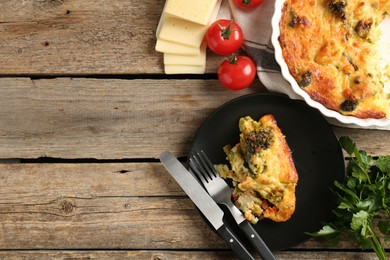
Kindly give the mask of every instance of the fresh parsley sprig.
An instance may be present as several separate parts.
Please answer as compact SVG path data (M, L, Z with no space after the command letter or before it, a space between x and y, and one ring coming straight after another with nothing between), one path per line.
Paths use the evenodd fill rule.
M379 237L383 237L385 241L389 238L390 232L390 156L379 156L377 160L370 156L364 150L358 150L353 140L348 137L340 137L339 141L341 146L351 157L346 168L346 178L344 182L334 181L335 188L334 190L337 197L338 206L333 212L334 217L332 221L324 226L321 230L311 235L316 236L326 236L332 241L337 243L341 234L345 234L349 235L360 245L362 249L373 249L380 260L386 260L384 246Z

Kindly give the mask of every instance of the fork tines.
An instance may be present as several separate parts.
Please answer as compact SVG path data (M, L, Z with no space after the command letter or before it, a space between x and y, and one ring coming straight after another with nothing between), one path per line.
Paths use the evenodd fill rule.
M213 165L203 150L199 151L201 152L197 152L191 155L190 156L189 161L191 169L196 173L199 177L204 179L204 181L208 182L214 178L218 176L215 170Z

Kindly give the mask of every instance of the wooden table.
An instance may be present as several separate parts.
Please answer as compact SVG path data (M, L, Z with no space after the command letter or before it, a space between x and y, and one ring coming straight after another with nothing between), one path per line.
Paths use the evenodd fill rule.
M196 130L208 115L225 102L239 96L265 90L257 79L249 89L237 92L227 91L220 86L216 78L216 68L223 58L208 53L206 75L164 75L162 55L154 51L156 27L165 1L119 0L104 1L96 0L2 0L0 4L0 251L0 259L227 259L235 258L223 240L217 236L205 222L186 195L160 164L158 157L162 151L168 150L184 161ZM336 248L321 239L311 239L301 245L274 253L278 259L376 259L374 252L361 252L351 240L346 239ZM390 132L373 130L361 130L333 127L338 136L347 135L354 139L360 148L368 151L371 155L390 154Z

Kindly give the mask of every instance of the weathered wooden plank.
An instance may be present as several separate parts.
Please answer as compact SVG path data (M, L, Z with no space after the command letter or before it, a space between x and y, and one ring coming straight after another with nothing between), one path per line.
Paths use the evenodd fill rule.
M47 202L43 201L39 204L16 204L6 203L1 205L0 249L38 249L45 248L50 249L67 248L80 249L96 248L109 249L119 248L138 249L188 249L207 248L212 249L225 248L225 244L207 225L190 202L185 198L149 197L145 198L139 197L124 197L118 198L113 196L105 197L96 196L92 198L72 197L65 197L56 201Z
M255 87L238 92L229 91L221 87L216 80L115 80L62 78L43 80L31 80L27 78L2 78L0 82L1 93L0 100L0 158L32 158L45 156L67 158L116 158L157 157L164 150L170 150L179 156L185 154L197 129L205 118L216 108L232 98L248 93L259 91L259 87Z
M77 249L100 248L106 249L121 248L142 249L155 248L179 249L194 248L224 248L225 244L205 223L194 206L162 168L160 164L134 164L50 165L32 164L24 165L12 164L0 165L0 249L65 249L70 248ZM191 233L191 239L187 238Z
M178 156L186 156L196 130L212 111L229 100L242 95L263 90L258 80L251 88L236 92L223 89L216 80L127 80L105 79L63 78L33 80L26 78L0 78L1 95L0 100L0 158L32 158L43 157L115 159L124 158L157 158L162 151L169 150ZM388 143L390 131L358 130L335 127L337 135L350 135L355 139L361 149L368 149L371 154L390 154L390 147Z
M113 164L0 164L0 250L57 249L173 249L189 250L196 249L227 249L226 244L211 229L205 222L195 207L165 170L160 163L123 163ZM295 247L296 250L305 249L335 249L339 248L350 250L356 247L351 241L345 239L336 247L331 247L324 239L311 239L301 245ZM386 245L390 249L390 242Z
M181 188L167 172L161 164L157 163L84 163L42 164L37 163L23 164L0 164L0 199L2 203L20 205L36 204L55 205L60 202L65 198L93 199L97 196L104 197L122 197L126 198L137 197L157 197L161 196L170 197L178 196L181 197L185 195Z
M106 251L102 250L98 251L54 251L44 250L42 251L0 251L0 259L8 259L12 260L16 259L21 260L50 259L57 260L62 259L82 260L86 259L113 260L119 259L120 260L128 259L137 260L143 260L147 259L156 260L196 259L213 260L230 260L237 259L234 254L230 251L175 251L138 250L126 251ZM275 252L275 258L282 260L297 260L308 259L337 260L376 260L377 258L374 253L360 252L340 252L326 251L322 252L312 251L284 251L282 252Z
M82 1L74 0L54 0L32 1L2 0L0 8L0 74L36 75L69 74L75 75L86 74L163 74L163 55L155 51L156 29L165 1L120 0L106 1L86 0ZM217 66L224 58L211 54L207 64L207 72L215 73Z

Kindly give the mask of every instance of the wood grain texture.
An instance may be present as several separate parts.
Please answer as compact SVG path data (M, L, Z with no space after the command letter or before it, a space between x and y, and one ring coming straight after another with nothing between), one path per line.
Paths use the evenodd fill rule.
M34 158L44 156L66 158L140 158L157 157L163 150L170 150L179 156L186 154L193 135L204 119L216 108L234 97L260 90L256 86L240 92L227 91L220 86L216 80L117 80L61 78L41 80L31 80L27 78L2 78L0 82L1 95L0 102L0 158Z
M160 163L136 163L54 164L0 164L0 250L63 249L122 249L155 250L159 249L184 250L227 250L225 242L215 234L202 218L196 208L166 171ZM355 244L345 238L337 247L331 246L323 239L311 239L293 249L297 250L330 249L342 248L347 251L355 249ZM389 242L386 247L390 248Z
M127 164L16 164L0 165L0 249L87 249L92 248L111 249L118 248L141 249L157 249L224 248L225 244L207 225L189 200L159 164L142 164L131 163ZM188 233L192 238L188 240Z
M217 108L229 100L242 95L262 91L260 84L257 80L251 88L236 92L223 89L216 80L151 80L145 79L129 80L107 79L63 78L33 80L26 78L0 78L0 87L2 94L0 98L0 158L35 158L42 157L116 159L129 158L157 158L162 151L169 150L178 156L186 156L194 135L204 120ZM360 130L335 127L336 135L347 135L353 137L361 149L367 149L372 155L390 154L390 146L383 140L390 140L390 131Z
M197 259L208 260L230 260L237 259L231 251L158 251L148 250L114 251L54 251L45 250L41 251L12 251L0 252L0 259L16 260L33 260L37 259L68 260L83 260L88 259L111 260L123 260L127 259L138 260L173 260L184 259L193 260ZM329 251L322 252L310 251L286 251L282 252L276 252L275 257L279 260L310 260L314 259L331 260L376 260L377 258L374 253L360 252L346 252L342 253Z
M119 0L108 1L84 0L33 0L29 1L7 0L2 0L0 8L0 74L25 75L50 75L69 74L74 75L97 74L150 74L163 73L163 55L155 51L156 29L165 1ZM207 65L207 72L215 73L218 65L224 58L209 53L209 59Z
M209 227L187 196L156 159L162 151L169 150L179 157L186 157L194 135L201 124L217 107L236 97L265 90L258 79L246 90L234 92L222 88L214 78L219 64L224 58L208 52L206 72L213 75L183 76L168 76L163 73L163 55L155 51L156 29L165 1L119 0L1 0L0 11L0 259L146 259L157 260L180 259L236 259L225 242ZM331 246L324 239L313 238L288 250L275 252L277 259L377 259L373 251L361 252L351 240L344 238L338 246ZM371 155L390 154L389 138L390 131L362 130L334 127L337 136L347 135L353 138L361 149L367 150ZM67 163L22 163L40 157L75 159ZM92 163L91 158L114 160L107 163ZM387 241L388 258L390 245Z

